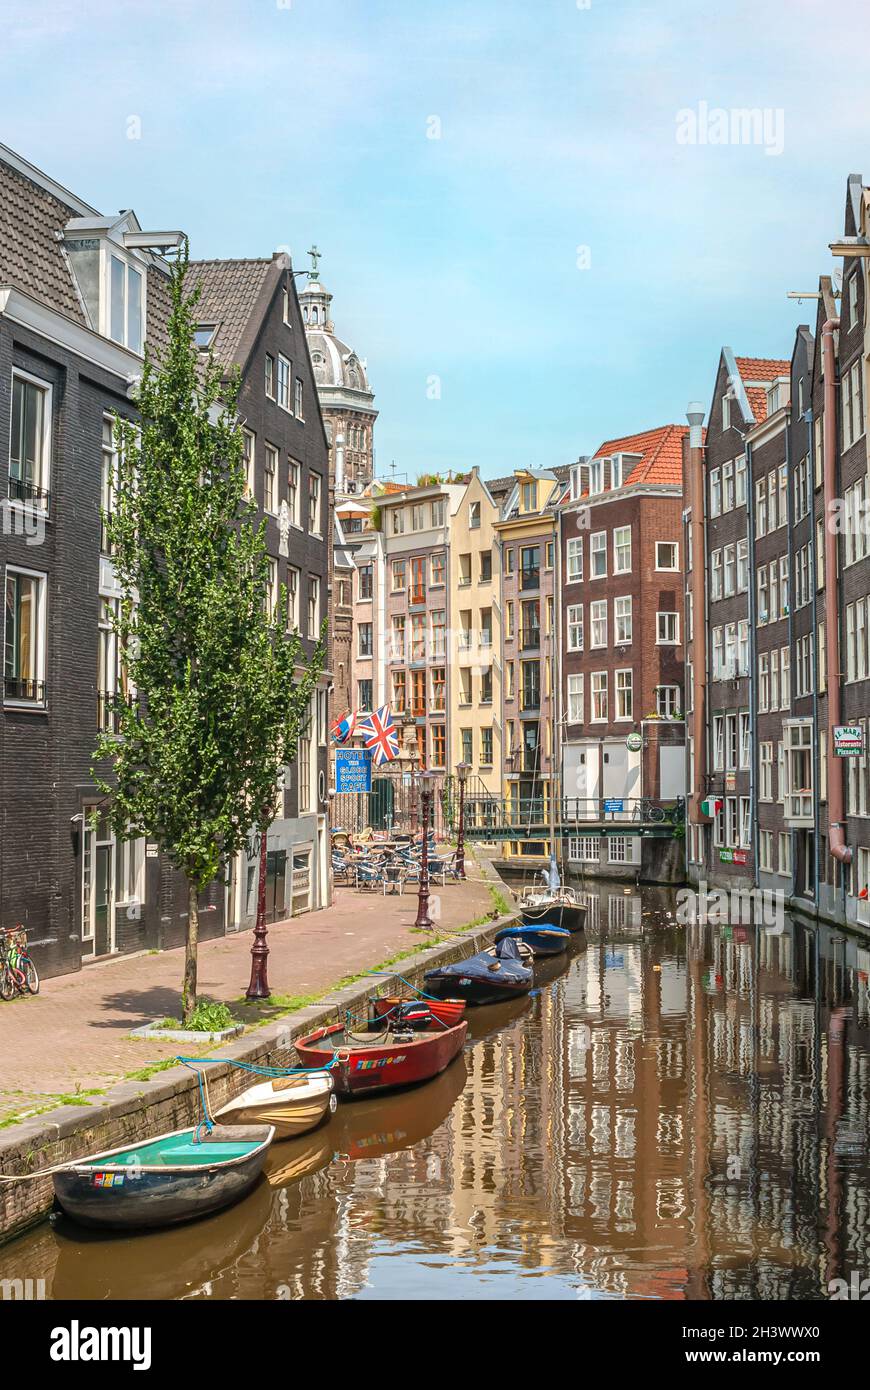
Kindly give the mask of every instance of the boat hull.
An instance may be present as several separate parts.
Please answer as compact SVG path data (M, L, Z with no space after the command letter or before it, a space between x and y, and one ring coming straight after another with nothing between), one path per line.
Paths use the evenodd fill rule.
M507 928L496 936L496 943L506 939L514 939L524 942L532 951L536 957L544 957L556 955L566 950L570 935L567 929L548 923L538 923L533 925L526 924L516 927Z
M426 973L425 980L427 992L438 995L458 996L468 1004L481 1005L493 1004L515 999L529 992L534 980L532 969L521 960L522 945L518 942L508 941L502 946L488 949L464 960Z
M333 1084L330 1074L311 1078L300 1086L284 1089L269 1082L252 1087L218 1111L216 1118L227 1124L237 1125L264 1124L274 1127L276 1140L285 1140L305 1134L320 1125L334 1106Z
M119 1161L120 1157L134 1154L134 1149L112 1150L80 1164L72 1164L53 1175L56 1199L64 1212L81 1224L89 1227L126 1230L165 1227L197 1219L237 1202L251 1190L261 1174L274 1133L271 1127L255 1126L264 1137L251 1151L230 1161L207 1161L208 1142L203 1142L203 1163L181 1167L168 1163L162 1166ZM247 1126L241 1133L253 1135L254 1130Z
M549 906L537 907L521 906L522 921L526 925L533 926L545 923L561 927L574 934L585 930L587 907L583 904L556 903Z
M322 1066L336 1055L337 1061L331 1071L337 1092L347 1098L416 1084L437 1075L446 1068L463 1047L468 1025L464 1020L454 1027L445 1029L436 1023L434 1031L410 1034L407 1040L399 1041L363 1043L344 1038L344 1024L335 1024L296 1041L295 1048L304 1066Z

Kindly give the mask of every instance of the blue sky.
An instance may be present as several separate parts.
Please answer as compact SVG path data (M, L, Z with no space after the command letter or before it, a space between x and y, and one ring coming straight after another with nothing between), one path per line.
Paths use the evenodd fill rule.
M486 475L569 462L609 437L683 418L689 399L708 400L721 344L745 355L789 356L795 325L814 321L814 304L788 301L787 290L811 289L833 265L827 245L841 230L847 173L870 175L870 17L865 0L659 0L118 0L3 0L4 79L0 93L0 139L104 211L132 206L147 227L182 227L196 256L258 256L288 246L298 267L316 240L340 333L367 359L380 413L376 437L380 473L478 465ZM783 113L783 153L769 156L761 144L679 144L676 134L679 111L748 108ZM128 139L131 116L141 122L141 138Z

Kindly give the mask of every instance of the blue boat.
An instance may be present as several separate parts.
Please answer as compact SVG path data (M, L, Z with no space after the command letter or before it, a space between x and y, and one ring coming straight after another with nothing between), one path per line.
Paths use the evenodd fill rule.
M424 981L426 991L439 998L462 998L469 1004L490 1004L514 998L526 994L531 990L534 978L531 966L525 963L524 958L528 953L519 941L509 938L465 960L427 972Z
M518 926L505 928L495 938L496 943L511 940L525 943L536 957L552 956L565 951L572 933L566 928L547 922L535 924L524 923Z
M261 1172L275 1131L271 1126L216 1126L201 1137L198 1128L176 1131L151 1140L76 1160L55 1171L53 1176L56 1198L63 1211L83 1225L121 1229L169 1226L212 1213L240 1199L254 1186Z

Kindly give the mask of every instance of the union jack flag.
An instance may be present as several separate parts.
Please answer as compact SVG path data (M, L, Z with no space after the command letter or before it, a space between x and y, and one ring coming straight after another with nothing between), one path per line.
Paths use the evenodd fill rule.
M339 744L344 744L351 738L355 731L357 722L357 713L348 710L342 717L334 721L331 727L331 733L334 741Z
M364 747L372 751L374 763L379 766L397 757L399 752L399 742L389 704L372 713L361 714L358 718L356 730L362 737Z

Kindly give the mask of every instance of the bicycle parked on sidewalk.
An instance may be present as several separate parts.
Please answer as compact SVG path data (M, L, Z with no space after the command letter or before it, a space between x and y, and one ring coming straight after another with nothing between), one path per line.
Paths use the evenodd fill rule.
M27 951L26 931L20 924L13 928L0 931L0 1000L9 1001L20 993L38 994L40 985L39 975L35 964Z

